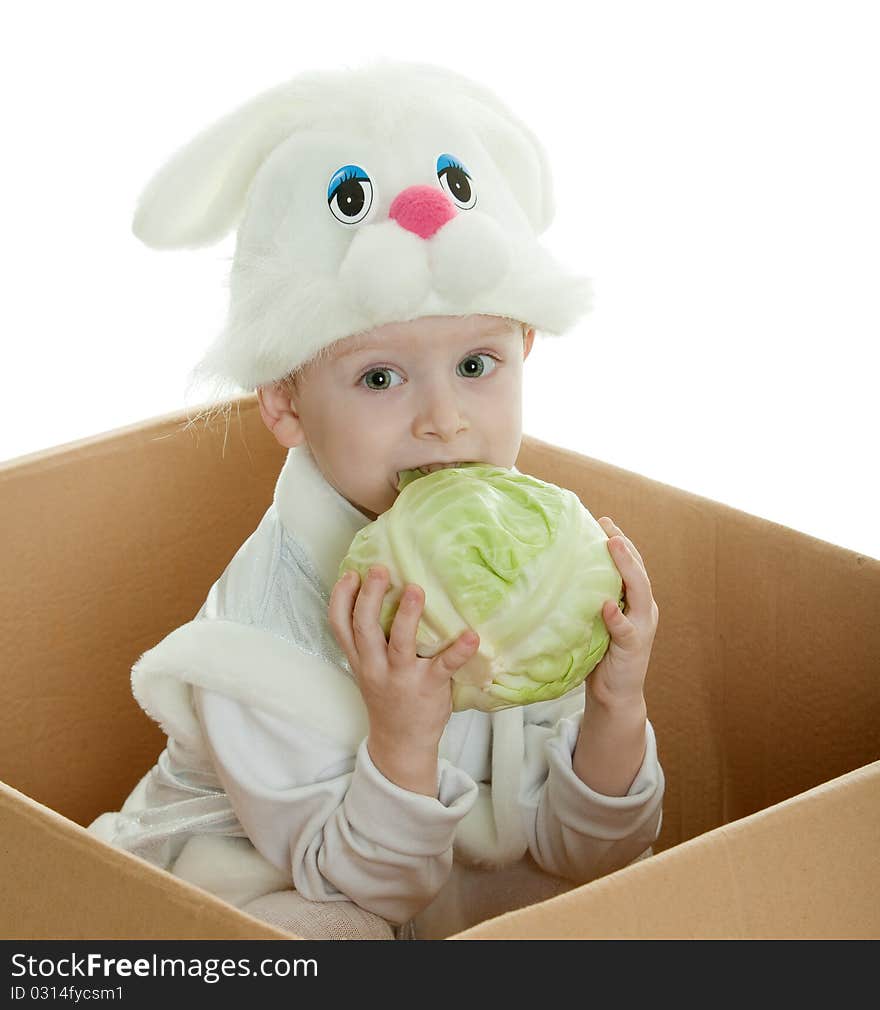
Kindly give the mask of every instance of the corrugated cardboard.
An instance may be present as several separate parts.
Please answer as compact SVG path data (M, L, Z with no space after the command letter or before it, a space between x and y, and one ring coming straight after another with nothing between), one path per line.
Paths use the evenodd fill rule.
M664 822L655 856L548 901L508 913L460 934L461 938L616 937L879 937L880 915L880 561L527 436L516 464L520 470L575 490L594 516L610 515L636 543L645 559L661 615L646 692L667 780ZM137 656L196 614L208 589L265 512L285 454L260 421L253 396L235 402L228 422L187 425L183 415L161 418L0 465L0 519L4 544L0 594L0 811L0 935L7 938L253 938L285 936L197 889L93 838L81 825L118 806L164 746L164 735L131 698L129 672Z

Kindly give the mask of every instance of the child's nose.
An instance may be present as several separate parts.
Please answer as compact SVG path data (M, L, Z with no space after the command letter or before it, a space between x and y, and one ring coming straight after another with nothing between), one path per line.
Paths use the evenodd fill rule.
M451 394L437 390L432 393L426 392L423 397L421 407L416 423L417 436L439 436L444 443L450 441L468 428L467 420Z
M430 238L450 220L456 216L456 211L450 199L441 191L429 185L418 185L410 187L399 193L392 203L388 216L397 221L399 225L425 239Z

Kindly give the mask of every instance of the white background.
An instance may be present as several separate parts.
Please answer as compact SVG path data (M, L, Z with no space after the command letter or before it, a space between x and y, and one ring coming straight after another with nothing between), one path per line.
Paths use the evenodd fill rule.
M880 328L880 4L848 2L566 2L466 4L376 1L175 3L30 3L6 11L0 44L3 325L0 461L185 408L187 373L223 324L233 239L196 251L158 253L141 246L129 229L138 194L157 168L195 133L253 95L308 69L355 66L379 56L445 64L492 87L539 135L554 166L557 218L542 240L564 264L593 278L596 308L579 326L561 338L540 337L526 366L525 432L878 558L878 339Z

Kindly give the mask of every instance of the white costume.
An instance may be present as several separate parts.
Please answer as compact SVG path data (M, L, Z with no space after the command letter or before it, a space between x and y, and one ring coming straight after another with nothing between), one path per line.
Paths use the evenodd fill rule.
M329 594L352 537L368 520L323 478L306 446L289 451L270 509L212 588L196 620L176 630L135 664L132 679L136 698L169 734L168 747L119 813L105 814L92 825L93 832L240 906L265 893L291 887L315 902L348 899L396 924L414 919L417 938L447 936L487 917L555 893L627 864L648 849L659 831L664 783L650 723L643 763L626 797L600 796L578 779L570 766L585 696L582 686L559 700L487 713L471 710L452 714L441 741L437 799L399 788L374 768L366 747L367 717L349 667L326 620Z
M271 894L296 894L322 907L350 900L396 925L415 921L416 936L438 937L624 865L649 848L659 829L664 784L649 723L645 758L627 797L598 796L574 775L571 764L584 697L583 687L556 701L486 713L467 710L453 714L441 739L437 798L404 790L386 779L369 760L366 711L351 670L330 629L327 609L338 568L355 534L368 520L324 479L306 447L289 451L270 510L211 590L200 614L140 658L132 673L134 696L168 733L168 746L120 811L96 819L95 833L242 907ZM237 226L227 325L193 374L214 381L218 400L283 378L339 340L390 323L433 315L506 317L551 334L564 332L589 306L589 281L568 274L537 241L555 212L548 159L536 137L490 90L442 67L381 61L368 68L304 74L253 99L203 131L172 157L147 186L135 214L134 233L154 249L213 244Z

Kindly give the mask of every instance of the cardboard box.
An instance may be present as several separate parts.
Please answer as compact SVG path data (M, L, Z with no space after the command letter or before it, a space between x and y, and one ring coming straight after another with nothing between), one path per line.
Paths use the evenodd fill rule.
M575 491L595 517L608 513L633 539L645 558L662 615L646 692L667 779L663 829L653 857L539 904L513 911L457 935L463 938L712 937L879 937L880 925L880 561L526 436L517 467ZM139 655L197 612L208 589L265 512L285 454L261 424L254 397L235 401L230 420L187 426L184 414L166 417L16 460L0 467L0 516L4 544L0 602L0 778L0 845L0 932L3 938L279 938L286 936L198 889L94 838L81 827L105 810L116 809L164 746L165 737L131 698L129 672Z

